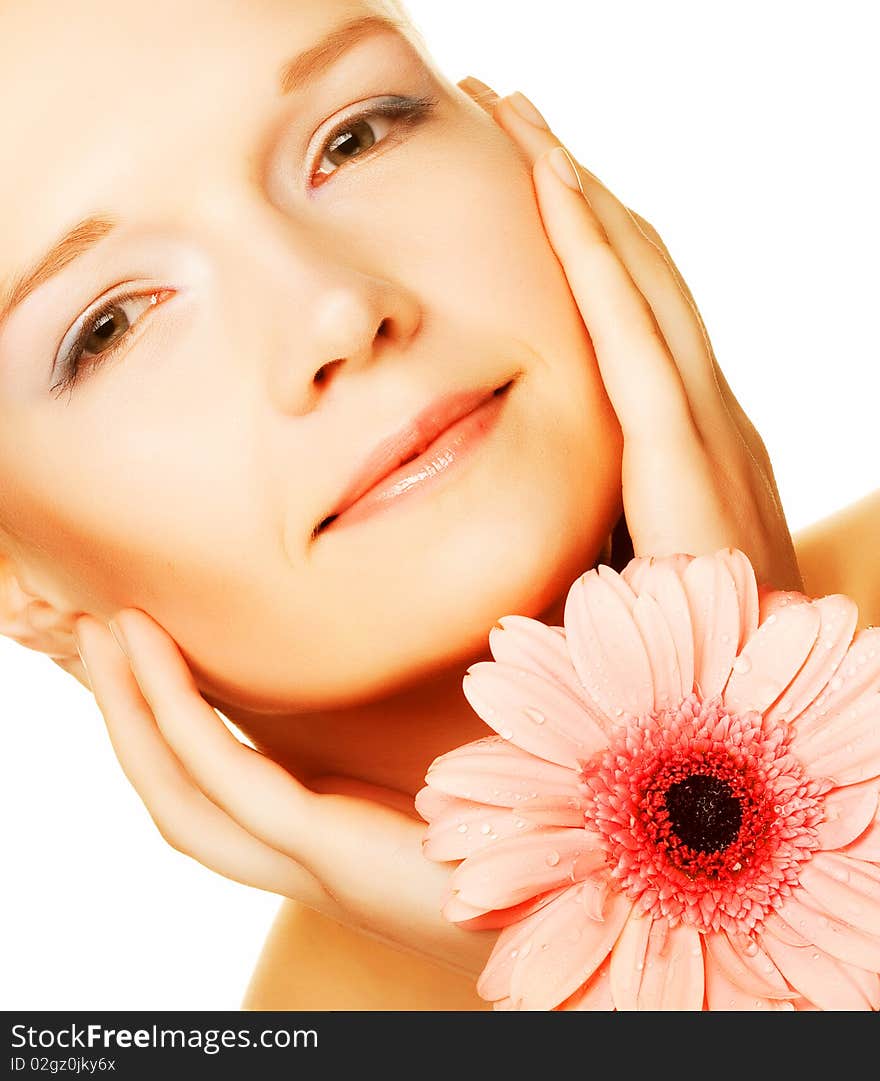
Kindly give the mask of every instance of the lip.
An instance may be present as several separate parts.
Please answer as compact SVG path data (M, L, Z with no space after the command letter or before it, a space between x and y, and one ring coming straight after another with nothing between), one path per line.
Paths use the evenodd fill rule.
M389 490L408 473L414 474L431 465L431 459L443 453L443 436L450 435L449 465L460 457L473 436L480 436L498 413L515 376L500 384L457 392L439 397L392 435L379 443L367 456L333 509L316 528L313 536L319 535L333 522L358 504L358 517L364 517L369 511L407 495L410 490L423 487L428 478L418 480L397 494ZM346 513L345 521L355 520L354 513ZM369 494L369 500L362 498Z

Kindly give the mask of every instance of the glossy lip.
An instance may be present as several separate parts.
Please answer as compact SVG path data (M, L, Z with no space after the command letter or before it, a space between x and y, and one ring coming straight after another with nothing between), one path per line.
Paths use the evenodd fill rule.
M428 464L429 455L424 453L447 432L496 398L499 406L507 396L506 392L515 380L515 376L498 385L457 392L438 398L390 437L384 440L371 452L346 489L333 510L326 516L313 533L313 537L321 534L332 522L402 467L423 456ZM375 502L391 502L406 494L408 490ZM411 487L420 489L429 478L415 484ZM417 472L419 464L415 462L413 472Z

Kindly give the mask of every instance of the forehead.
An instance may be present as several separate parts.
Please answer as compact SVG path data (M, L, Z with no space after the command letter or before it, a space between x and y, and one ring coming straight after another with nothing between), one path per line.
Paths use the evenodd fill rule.
M99 205L119 206L122 192L141 199L152 175L167 185L170 154L179 154L183 133L187 157L220 152L235 123L252 122L255 107L276 98L284 62L319 41L330 29L363 15L400 16L391 0L186 0L151 0L147 5L131 0L77 0L60 19L57 0L20 0L0 6L0 145L8 149L0 176L0 234L5 238L0 257L0 275L54 240L62 229L73 224L66 216Z

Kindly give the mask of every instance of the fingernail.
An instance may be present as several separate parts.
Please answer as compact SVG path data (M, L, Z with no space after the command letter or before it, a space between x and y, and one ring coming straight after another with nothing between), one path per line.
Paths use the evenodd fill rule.
M120 627L116 621L111 619L109 622L109 627L118 645L125 655L130 659L130 654L125 637Z
M571 157L563 147L559 146L553 149L548 156L551 165L558 176L569 187L583 195L585 194L581 185L575 165Z
M496 92L485 83L473 76L469 75L463 79L459 85L464 90L467 85L467 89L472 91L481 95L497 96Z
M83 668L90 683L91 683L91 678L82 648L79 627L80 620L77 620L74 624L74 639L78 655Z
M549 130L549 126L546 120L532 102L524 95L518 91L509 96L508 100L513 108L523 119L536 126L545 130Z

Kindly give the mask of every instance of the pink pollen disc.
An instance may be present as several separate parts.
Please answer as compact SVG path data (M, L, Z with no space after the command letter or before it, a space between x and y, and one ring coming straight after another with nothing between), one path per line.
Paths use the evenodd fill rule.
M733 933L761 932L764 918L781 905L797 884L801 868L819 847L817 827L824 817L822 797L832 782L808 777L798 759L790 752L791 734L787 726L754 711L739 715L726 712L720 696L704 701L694 692L675 707L646 714L619 726L608 748L581 765L581 785L588 803L584 823L607 839L611 878L646 913L665 918L672 927L684 922L703 932L724 930Z

